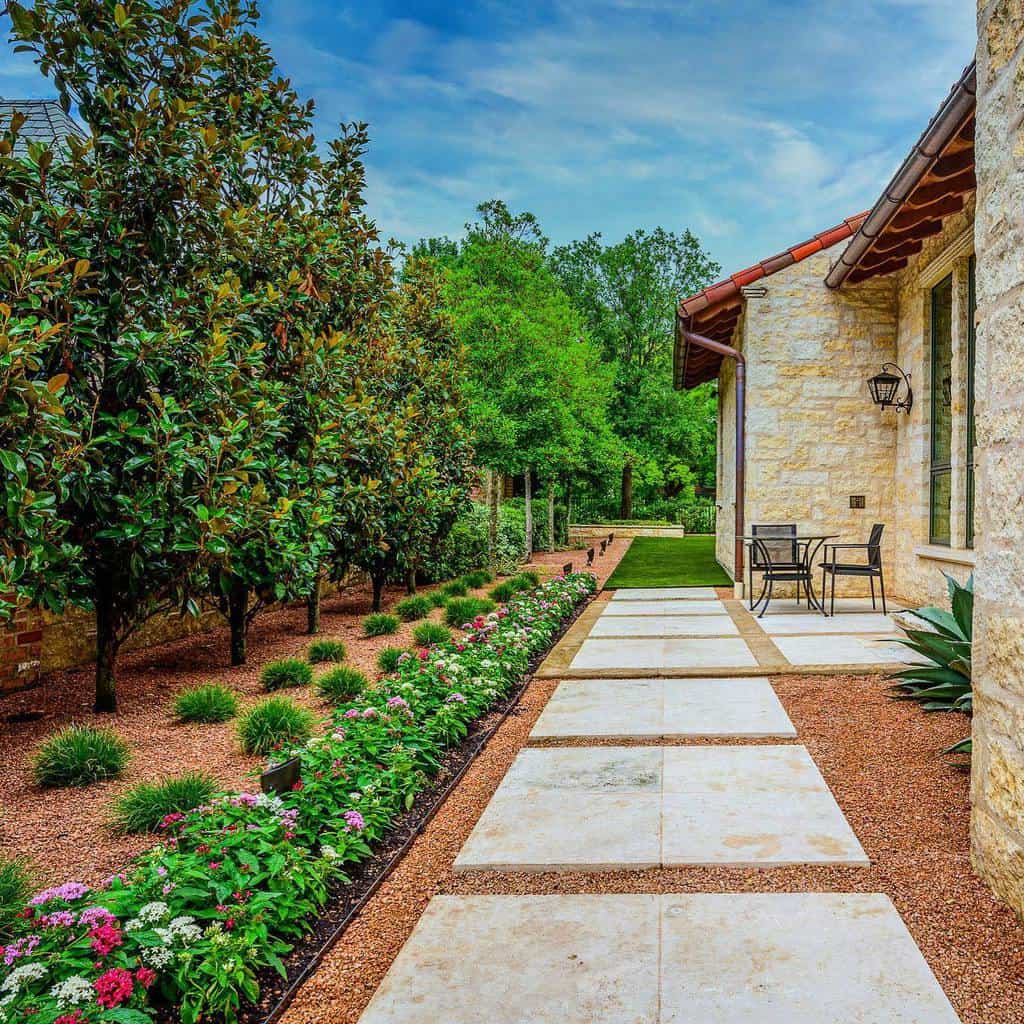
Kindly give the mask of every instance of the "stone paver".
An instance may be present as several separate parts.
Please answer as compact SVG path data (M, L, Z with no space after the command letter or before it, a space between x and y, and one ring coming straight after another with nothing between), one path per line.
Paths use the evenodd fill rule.
M593 625L590 637L630 637L725 636L739 636L739 629L728 615L702 614L698 615L679 615L601 616Z
M642 588L618 589L614 591L612 600L633 600L684 599L707 600L717 599L717 593L714 587L670 587L668 588Z
M892 641L878 642L866 637L847 635L823 635L819 636L777 636L772 638L776 646L790 663L797 666L820 665L824 666L841 665L862 665L910 663L924 660L908 649Z
M438 896L433 899L361 1018L361 1024L712 1024L956 1024L958 1019L889 899L881 894L736 894L477 896Z
M757 662L746 643L740 638L709 638L699 641L676 639L653 640L635 639L586 639L570 664L570 669L607 669L627 671L631 669L663 669L752 668L757 667Z
M656 895L581 896L435 896L361 1018L361 1024L591 1024L654 1024L658 1023L660 901Z
M762 865L804 863L867 864L867 858L804 747L795 745L729 747L612 747L528 748L521 751L455 861L455 870L604 870L690 864Z
M662 896L661 1024L958 1024L957 1016L888 896L879 894L804 893L709 894Z
M602 617L649 615L667 616L672 615L727 615L726 603L716 600L628 600L608 600L602 611Z
M664 748L662 862L666 866L693 864L727 864L735 866L761 866L771 864L837 864L868 865L868 859L806 749L800 745Z
M893 619L882 614L864 613L850 613L826 617L816 613L765 615L758 623L769 636L808 634L872 634L880 636L897 636L899 631Z
M748 677L728 679L635 679L567 681L561 682L530 733L533 739L641 738L732 737L795 737L795 729L766 678Z

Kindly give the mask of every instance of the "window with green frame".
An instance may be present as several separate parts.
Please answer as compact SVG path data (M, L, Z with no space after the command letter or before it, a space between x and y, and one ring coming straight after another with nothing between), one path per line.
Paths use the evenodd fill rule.
M967 548L974 548L975 491L974 453L976 437L975 430L975 322L976 303L975 282L975 256L969 258L968 270L967 377L966 467L965 522L965 543Z
M952 451L952 319L953 277L949 275L931 290L931 327L930 508L929 543L949 546L951 542Z

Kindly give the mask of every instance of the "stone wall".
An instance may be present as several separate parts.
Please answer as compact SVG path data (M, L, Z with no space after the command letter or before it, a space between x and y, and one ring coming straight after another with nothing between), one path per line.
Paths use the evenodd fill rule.
M722 362L719 384L716 482L716 558L731 578L734 573L735 472L735 362L729 358ZM735 333L736 338L742 337L742 319Z
M976 227L978 316L976 380L978 447L976 453L978 501L975 629L972 794L972 851L975 868L1012 907L1024 914L1024 496L1024 389L1020 386L1024 365L1024 131L1020 122L1024 103L1024 4L1019 0L992 0L979 5L978 88L976 163L978 182Z
M893 522L894 416L882 414L870 401L865 382L895 355L896 306L894 281L886 277L850 291L831 292L822 282L842 248L838 246L778 272L765 281L766 296L747 298L744 319L737 336L747 361L746 522L753 523L795 522L802 531L838 534L844 542L865 542L874 522ZM732 431L732 367L724 367L721 385L723 393L722 440L726 442ZM731 506L726 508L720 490L720 552L731 554ZM848 578L840 580L836 593L866 593L865 581ZM892 563L894 539L890 532L883 542L884 557ZM864 496L864 509L850 508L850 497ZM732 480L731 470L723 482L728 487Z

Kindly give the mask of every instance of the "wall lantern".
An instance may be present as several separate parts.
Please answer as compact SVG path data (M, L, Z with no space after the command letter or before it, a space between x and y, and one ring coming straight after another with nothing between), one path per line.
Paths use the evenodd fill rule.
M880 373L869 379L868 386L873 402L883 408L891 407L904 410L909 414L913 405L913 393L909 377L900 367L893 363L884 363ZM899 398L900 384L905 385L905 397Z

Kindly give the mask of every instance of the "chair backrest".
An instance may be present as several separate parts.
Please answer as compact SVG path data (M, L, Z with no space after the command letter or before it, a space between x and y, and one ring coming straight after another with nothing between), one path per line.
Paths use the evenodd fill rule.
M751 562L753 570L764 570L774 565L798 563L798 548L795 539L797 531L796 524L758 524L751 527L751 534L759 538L758 542L752 545Z
M875 568L881 568L881 549L880 545L882 536L884 529L884 524L873 524L868 542L868 557L869 565Z

